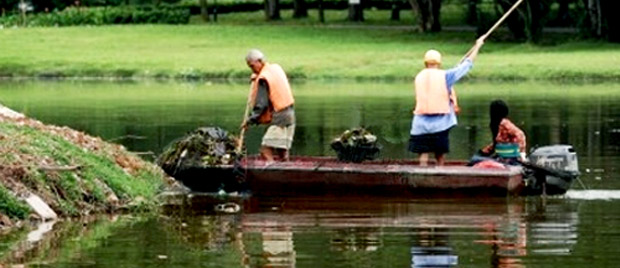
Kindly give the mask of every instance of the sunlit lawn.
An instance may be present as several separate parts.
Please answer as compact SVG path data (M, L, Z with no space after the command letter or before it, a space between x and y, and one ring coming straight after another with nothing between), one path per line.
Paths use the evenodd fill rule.
M259 48L264 51L270 61L280 63L292 77L323 78L353 78L408 79L422 68L421 57L428 48L439 49L444 55L444 67L453 66L473 44L476 37L474 32L467 31L461 32L446 31L438 34L425 34L417 32L413 27L390 27L389 10L367 12L367 23L358 25L344 22L346 11L327 11L327 25L317 24L313 17L299 21L291 19L290 11L282 11L283 22L265 23L261 12L240 13L220 15L217 23L201 23L198 18L193 19L191 25L136 25L88 27L44 28L7 28L0 30L0 74L6 76L165 77L204 78L246 78L248 71L243 59L248 49ZM483 49L470 76L485 79L587 79L591 78L620 79L620 45L590 41L573 41L565 36L549 43L559 43L545 46L495 41L506 34L501 32L491 37ZM402 25L412 25L414 20L409 10L403 10L400 15L404 22L393 22ZM384 26L366 27L374 21ZM311 16L316 16L316 10L310 10Z

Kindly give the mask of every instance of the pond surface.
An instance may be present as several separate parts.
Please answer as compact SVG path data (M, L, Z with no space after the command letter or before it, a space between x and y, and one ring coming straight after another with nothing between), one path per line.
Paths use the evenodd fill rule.
M159 154L170 142L201 126L218 126L236 133L242 120L249 86L242 83L194 83L54 81L0 81L0 103L47 123L68 126L124 145L131 151ZM620 84L585 84L507 83L463 83L457 87L462 112L458 117L459 125L450 132L451 150L448 159L466 159L492 140L489 129L488 105L493 99L501 98L509 104L511 120L526 132L528 148L553 144L572 144L577 151L583 180L588 187L598 189L620 189ZM412 83L382 83L308 82L293 85L296 102L297 125L292 155L336 155L329 146L331 140L347 129L364 125L378 136L383 158L411 158L416 156L406 151L413 105ZM249 153L256 155L265 127L254 127L245 135Z
M150 217L114 217L82 222L59 222L34 245L26 242L11 242L10 237L2 237L2 247L13 250L1 253L1 262L8 264L27 264L31 267L496 267L615 267L620 259L616 249L620 244L620 217L616 211L619 201L550 198L410 199L363 197L252 198L220 199L210 196L194 196L168 209L165 215ZM215 212L216 204L239 205L240 211L236 213ZM32 236L24 233L22 239Z
M426 265L448 267L613 267L620 259L616 249L620 246L620 214L616 213L620 199L620 84L482 83L465 82L457 86L461 110L459 125L451 131L451 159L466 159L491 140L488 128L488 103L497 98L503 98L510 106L510 117L528 136L528 148L551 144L572 144L577 152L585 190L577 183L566 196L559 198L527 198L403 199L382 197L250 198L215 199L208 196L197 196L181 201L165 215L139 218L124 217L83 222L58 222L35 246L19 242L31 236L25 232L0 237L0 263L26 263L33 266L72 267L296 267L418 267ZM47 123L67 126L125 145L129 150L157 154L171 141L198 127L210 125L237 132L245 106L248 84L211 83L44 81L0 81L0 103ZM346 129L364 125L377 135L383 147L381 158L410 158L415 156L406 151L413 103L412 83L383 83L308 82L293 84L296 101L297 126L292 155L334 155L329 146L330 141ZM264 128L255 126L246 134L249 153L256 153ZM241 210L236 213L216 213L213 207L226 203Z

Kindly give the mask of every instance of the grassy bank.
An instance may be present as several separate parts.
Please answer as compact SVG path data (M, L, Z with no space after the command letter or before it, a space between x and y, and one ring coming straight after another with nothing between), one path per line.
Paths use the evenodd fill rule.
M215 78L247 78L249 72L243 59L248 49L257 47L263 50L271 61L281 63L293 78L326 79L334 78L363 79L408 79L422 68L421 57L428 48L436 48L443 52L446 68L455 64L475 41L474 33L468 32L458 33L422 34L402 28L378 27L295 25L260 25L256 26L212 24L176 26L163 25L0 29L0 76L55 77L172 78L206 79ZM540 46L510 43L488 40L470 77L482 79L589 79L620 80L620 70L616 66L620 59L620 45L582 41L569 41L556 45Z
M13 219L26 219L31 212L25 204L16 198L29 192L37 194L60 216L76 216L122 209L150 209L155 203L155 195L165 181L165 177L159 169L128 152L122 146L107 143L99 139L65 127L48 126L36 120L25 118L13 118L0 113L0 178L2 187L0 187L0 215Z

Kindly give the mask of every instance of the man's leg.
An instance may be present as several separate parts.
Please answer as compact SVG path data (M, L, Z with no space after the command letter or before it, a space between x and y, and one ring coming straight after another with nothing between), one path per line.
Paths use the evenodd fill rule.
M280 157L280 161L289 161L289 151L286 149L277 149Z
M260 154L263 159L269 162L273 162L274 160L274 153L272 148L267 146L261 146L260 150Z
M443 166L445 162L445 154L443 153L435 153L435 157L437 162L437 166Z
M429 153L420 153L419 158L419 162L420 166L427 166L428 164Z

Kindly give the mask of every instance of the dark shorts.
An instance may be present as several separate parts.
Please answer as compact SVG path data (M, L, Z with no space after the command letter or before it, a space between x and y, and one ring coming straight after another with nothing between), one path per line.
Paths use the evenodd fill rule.
M417 135L410 135L408 150L414 153L441 153L441 154L449 152L449 133L450 129L441 132L429 134Z

